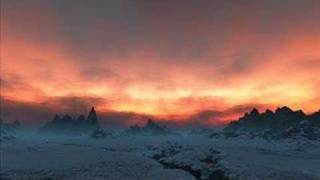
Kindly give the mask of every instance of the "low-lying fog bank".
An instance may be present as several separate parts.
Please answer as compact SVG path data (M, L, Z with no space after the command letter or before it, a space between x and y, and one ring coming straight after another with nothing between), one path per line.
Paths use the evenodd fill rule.
M1 130L1 160L0 175L1 179L43 179L47 178L56 179L186 179L315 179L320 179L320 142L301 137L300 139L266 139L258 137L250 139L246 136L228 138L218 135L212 135L213 130L204 129L182 130L174 130L175 133L161 134L153 134L147 128L144 132L143 127L136 129L103 129L104 136L93 136L89 134L71 135L40 133L36 130L27 130L23 129L12 131Z

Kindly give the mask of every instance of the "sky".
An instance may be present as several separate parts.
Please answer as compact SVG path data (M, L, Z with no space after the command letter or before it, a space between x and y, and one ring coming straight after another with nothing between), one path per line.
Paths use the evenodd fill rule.
M314 0L195 0L157 0L153 1L143 0L93 0L89 1L81 0L36 0L1 0L1 118L7 121L19 120L26 124L43 123L57 113L85 113L94 105L106 124L130 124L140 122L143 118L150 116L169 122L177 122L189 124L224 124L256 106L260 111L285 105L295 109L302 109L306 112L319 111L320 104L320 0Z

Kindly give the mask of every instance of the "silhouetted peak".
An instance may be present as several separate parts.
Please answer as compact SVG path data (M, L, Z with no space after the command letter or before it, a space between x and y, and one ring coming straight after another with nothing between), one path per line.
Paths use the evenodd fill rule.
M308 116L310 118L315 120L319 120L320 122L320 111L316 112Z
M261 115L262 117L270 120L271 119L273 119L275 115L274 112L268 109L263 113Z
M289 108L286 106L284 106L280 108L276 108L278 109L274 112L277 114L278 114L281 113L279 114L286 113L292 113L293 111Z
M96 129L100 127L100 126L97 120L97 116L94 108L92 108L87 118L83 115L82 114L75 118L69 115L70 114L65 114L62 118L57 115L58 114L55 115L53 120L49 122L47 122L44 126L39 129L42 131L54 132L75 133L84 133L89 132Z
M320 138L320 134L317 130L320 125L320 112L316 112L310 115L307 115L301 110L294 111L289 108L285 106L278 109L274 112L268 109L262 113L258 116L253 116L259 114L255 109L248 113L237 121L231 122L228 125L224 130L225 132L230 133L235 133L232 135L239 135L238 132L242 133L248 131L252 136L252 133L260 137L262 131L262 137L264 136L268 138L273 137L291 137L292 133L298 133L297 135L306 137L312 139L316 137L318 132Z
M93 106L88 116L87 120L92 123L94 124L97 123L98 119L97 121L97 118L96 112Z
M95 110L94 106L93 106L90 111L90 113L96 113Z
M301 110L295 111L296 114L303 116L305 116L305 113Z
M255 107L250 113L251 116L259 116L261 114L259 112Z
M268 109L265 111L265 114L269 115L273 115L274 114L273 111L272 111Z

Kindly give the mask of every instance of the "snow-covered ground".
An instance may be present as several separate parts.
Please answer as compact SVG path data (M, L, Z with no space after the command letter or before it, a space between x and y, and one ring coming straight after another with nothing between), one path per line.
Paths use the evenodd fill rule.
M0 153L1 151L0 179L95 179L176 179L277 179L320 179L320 142L304 140L286 140L268 141L259 139L233 138L228 139L220 138L208 138L202 135L191 135L186 134L171 136L131 136L120 133L101 139L95 139L85 136L81 137L51 136L42 135L30 132L26 132L15 135L15 139L1 142Z

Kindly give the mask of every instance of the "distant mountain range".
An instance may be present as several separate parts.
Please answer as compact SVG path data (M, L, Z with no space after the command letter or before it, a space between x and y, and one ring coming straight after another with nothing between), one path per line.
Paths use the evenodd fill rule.
M275 111L268 110L261 112L254 108L251 112L245 114L237 120L229 123L223 130L222 134L226 137L235 137L243 135L252 137L273 138L288 138L303 137L314 140L316 139L320 139L320 111L307 115L302 110L294 111L285 106L275 110ZM92 133L92 136L98 138L105 136L105 132L101 129L95 109L93 106L87 117L81 114L78 118L74 118L67 114L62 117L55 115L53 119L39 128L39 132L48 132L66 134L80 134L84 133L88 134ZM145 126L132 125L125 133L137 135L159 135L174 134L173 131L166 127L158 124L156 122L149 118ZM9 129L17 129L21 124L17 121L11 124L0 123L2 128ZM212 137L217 135L221 135L221 133L211 133ZM211 113L207 113L205 117L208 115L212 115Z
M285 138L298 136L302 136L311 139L315 139L320 138L320 111L314 113L307 116L302 110L294 111L287 107L278 108L275 112L267 110L261 114L257 109L253 109L250 113L246 113L236 121L230 122L224 129L224 133L229 137L236 136L244 134L255 136L259 136L267 138L275 137L280 138Z
M141 126L135 125L131 126L127 131L127 133L135 135L164 135L173 134L167 127L163 126L160 125L155 122L151 119L148 119L148 120L145 126Z
M60 115L55 115L55 116L52 121L47 122L47 123L38 130L41 132L51 132L68 133L66 134L73 133L83 133L92 132L100 128L100 124L99 124L95 109L92 106L92 108L87 117L86 119L84 115L80 115L77 119L72 118L71 116L67 114L62 117L58 116Z

